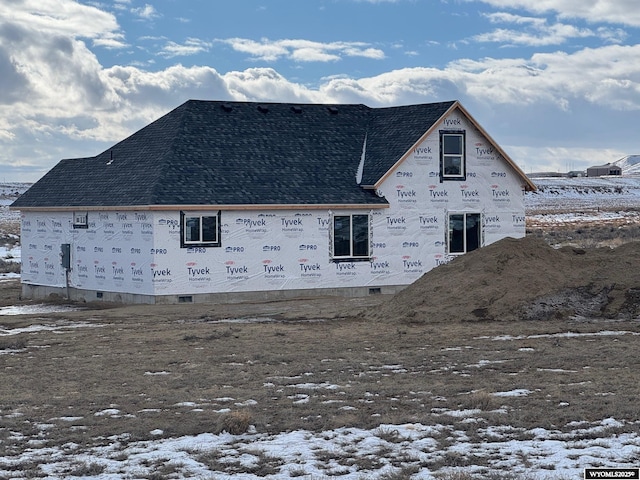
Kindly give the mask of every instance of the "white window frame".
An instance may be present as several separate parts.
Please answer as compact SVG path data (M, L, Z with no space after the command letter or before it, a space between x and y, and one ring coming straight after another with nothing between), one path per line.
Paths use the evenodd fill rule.
M221 216L220 211L216 212L180 212L180 236L181 248L200 247L221 247ZM203 223L205 218L215 218L215 238L212 240L203 240ZM190 219L198 219L199 223L198 228L199 236L199 240L187 240L187 221Z
M347 261L370 261L371 257L371 244L372 232L371 215L368 213L358 213L344 214L333 214L331 217L331 238L330 253L332 261L336 262ZM349 217L349 255L336 255L335 248L336 248L335 235L335 222L338 217L342 218ZM366 255L354 255L354 242L353 217L361 217L366 217L367 227L367 250Z
M466 138L465 131L457 130L453 131L443 130L438 133L440 133L440 172L441 180L466 180ZM445 149L444 146L446 137L456 137L460 138L461 148L461 152L457 153L445 153ZM460 156L460 173L452 174L446 172L445 166L447 162L447 159L455 158Z

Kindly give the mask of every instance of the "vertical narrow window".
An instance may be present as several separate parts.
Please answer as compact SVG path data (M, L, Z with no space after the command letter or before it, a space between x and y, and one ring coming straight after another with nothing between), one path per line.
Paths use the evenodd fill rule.
M441 176L442 180L466 180L466 175L465 135L464 131L440 131Z
M482 236L481 215L477 213L464 213L462 214L449 214L449 220L448 243L448 250L450 254L459 254L472 251L480 247L482 243Z
M220 210L215 214L210 214L204 215L202 214L181 212L181 248L196 246L209 247L218 247L221 245L220 234Z
M333 249L332 253L334 260L355 260L360 259L365 260L370 257L370 238L369 215L365 214L355 214L353 215L337 215L333 217L333 237L332 241Z

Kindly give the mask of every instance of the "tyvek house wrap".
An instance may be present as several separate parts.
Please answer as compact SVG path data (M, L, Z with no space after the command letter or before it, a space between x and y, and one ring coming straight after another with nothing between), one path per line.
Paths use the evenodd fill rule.
M26 212L22 214L23 283L65 287L65 273L60 264L60 243L70 243L72 255L71 286L81 289L159 295L369 286L408 285L432 268L453 258L447 251L448 215L455 213L479 213L482 220L482 242L486 245L507 236L522 237L525 233L522 179L466 117L455 111L442 122L466 132L466 179L462 181L440 181L439 133L437 129L414 148L378 186L378 194L388 199L389 208L366 210L221 210L221 247L180 248L180 211L88 211L87 228L74 228L71 212ZM371 261L332 262L330 254L332 214L365 213L370 215Z

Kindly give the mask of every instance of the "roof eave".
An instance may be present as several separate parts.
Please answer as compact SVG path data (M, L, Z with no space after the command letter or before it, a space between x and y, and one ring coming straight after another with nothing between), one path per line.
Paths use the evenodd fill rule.
M358 209L382 209L389 208L389 203L374 203L340 204L336 203L334 204L252 204L242 205L238 204L202 205L195 204L175 205L155 205L91 206L80 205L76 206L20 207L8 207L12 210L31 212L35 211L52 212L95 211L164 211L197 210L205 211L220 210L231 211L262 210L335 210Z

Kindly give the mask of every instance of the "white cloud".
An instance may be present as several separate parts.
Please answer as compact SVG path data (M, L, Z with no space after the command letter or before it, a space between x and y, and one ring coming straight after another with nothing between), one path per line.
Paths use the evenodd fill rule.
M478 42L494 42L512 45L542 46L563 44L568 40L575 38L597 37L611 43L620 43L627 34L621 29L600 28L595 31L587 28L579 28L572 25L560 23L548 24L545 18L527 17L501 12L484 15L493 23L507 23L517 25L518 29L497 29L491 32L476 35L472 39Z
M92 43L94 46L98 46L106 48L111 50L124 48L130 45L124 41L124 34L106 34L99 38L94 39Z
M321 93L296 83L291 82L271 68L253 68L242 71L232 71L220 76L221 81L229 97L240 101L275 101L309 103L320 103L327 102L331 104L331 100Z
M467 0L471 1L479 1L502 9L507 8L520 8L537 13L544 13L555 12L562 18L578 18L595 23L603 22L634 26L640 26L640 11L637 0Z
M284 47L274 43L269 42L265 40L258 42L252 40L239 38L230 38L232 39L220 40L224 43L228 44L236 51L249 54L252 58L267 61L274 61L281 57L285 57L289 54L289 50Z
M189 38L182 44L178 44L172 41L166 43L159 55L169 58L180 56L187 56L209 51L212 45L212 43L193 38Z
M343 56L352 57L361 57L379 60L385 58L384 52L363 42L331 42L325 43L299 39L290 39L276 40L262 39L258 42L253 40L240 38L218 40L228 45L236 51L249 54L252 59L272 62L282 58L287 58L299 62L328 62L340 60Z
M307 47L303 47L301 48L295 49L287 56L291 59L298 62L326 62L337 61L341 58L337 55L328 53L322 49Z
M94 39L109 38L119 35L119 28L115 17L109 13L94 7L64 0L23 0L19 2L0 2L0 25L19 25L22 30L28 30L34 35L42 33L46 35L61 35L69 37L81 37Z
M151 20L160 17L159 13L157 11L151 4L146 4L142 7L136 8L131 9L131 12L141 18L147 20Z
M115 0L113 6L116 10L123 11L128 10L130 3L131 5L131 0Z

